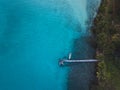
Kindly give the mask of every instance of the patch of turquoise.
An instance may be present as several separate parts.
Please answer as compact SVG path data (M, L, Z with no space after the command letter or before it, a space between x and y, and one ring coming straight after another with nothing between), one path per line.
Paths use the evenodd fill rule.
M67 85L68 69L70 68L65 67L63 68L59 67L58 62L60 58L67 57L72 48L74 39L83 34L86 29L85 24L87 17L86 4L86 0L65 0L30 0L1 0L0 3L0 90L65 90L67 89ZM78 7L77 1L82 6L79 8L75 7L77 3Z

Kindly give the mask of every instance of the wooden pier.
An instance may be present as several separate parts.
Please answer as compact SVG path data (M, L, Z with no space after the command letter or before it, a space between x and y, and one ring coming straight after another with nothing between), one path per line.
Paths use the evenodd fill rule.
M64 60L60 60L59 63L60 66L65 64L66 63L94 63L100 61L95 59L91 59L79 60L72 60L62 59Z

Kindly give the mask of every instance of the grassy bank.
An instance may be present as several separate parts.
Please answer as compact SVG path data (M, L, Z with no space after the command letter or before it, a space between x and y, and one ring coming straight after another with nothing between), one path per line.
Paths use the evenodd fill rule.
M97 72L98 84L92 86L91 90L120 90L120 4L120 0L102 0L101 6L100 6L98 14L96 17L94 21L94 27L92 27L92 31L95 38L94 41L95 41L94 43L95 45L94 46L96 49L96 58L102 61L98 63Z

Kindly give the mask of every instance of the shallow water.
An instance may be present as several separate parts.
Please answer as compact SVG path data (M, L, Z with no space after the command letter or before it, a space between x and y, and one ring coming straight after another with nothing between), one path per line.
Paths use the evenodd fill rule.
M75 40L81 36L86 36L87 28L86 21L89 19L87 10L87 6L89 1L85 0L58 0L5 0L1 0L0 3L0 74L0 90L66 90L68 87L68 71L71 69L68 67L59 67L58 62L60 58L67 57L69 53L73 51L74 43ZM82 45L87 47L86 43L82 44ZM82 57L86 54L83 54L79 56Z

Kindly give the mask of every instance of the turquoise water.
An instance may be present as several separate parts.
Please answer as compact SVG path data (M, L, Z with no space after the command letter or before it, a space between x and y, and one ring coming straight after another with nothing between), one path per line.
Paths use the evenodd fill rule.
M86 35L87 26L86 23L87 19L88 21L87 5L87 1L85 0L31 0L0 0L0 74L0 90L66 90L67 88L67 83L69 67L64 67L62 68L58 66L59 57L60 58L67 57L70 51L71 52L72 51L74 39L78 38L78 36L85 35Z

